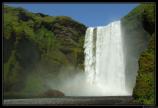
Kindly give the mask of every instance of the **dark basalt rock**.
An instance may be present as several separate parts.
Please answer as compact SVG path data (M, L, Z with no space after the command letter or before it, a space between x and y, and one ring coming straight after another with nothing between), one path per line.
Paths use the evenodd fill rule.
M64 93L58 90L51 89L47 90L47 91L43 93L43 97L59 97L64 96Z

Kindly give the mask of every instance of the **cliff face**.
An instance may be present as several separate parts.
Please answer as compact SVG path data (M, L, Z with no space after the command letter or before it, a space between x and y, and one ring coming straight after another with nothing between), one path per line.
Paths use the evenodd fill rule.
M154 104L154 84L155 78L154 80L155 70L155 27L155 4L151 4L153 3L149 4L142 4L137 7L134 9L126 16L122 19L122 23L125 28L124 29L125 34L131 36L131 40L127 41L130 42L127 44L130 44L132 40L136 40L141 37L143 41L138 41L138 43L133 44L135 47L131 53L135 52L136 53L141 53L141 55L139 57L138 66L139 64L138 70L138 74L136 78L136 84L134 88L133 94L134 98L134 102L141 104Z
M40 87L39 85L41 80L40 79L40 75L53 74L55 75L59 72L61 68L70 66L76 68L83 69L84 54L83 51L84 38L86 27L82 24L74 20L69 17L63 16L50 16L39 13L32 13L25 10L21 8L15 8L7 6L4 6L3 28L4 32L3 39L3 63L4 67L3 71L4 75L4 92L9 94L13 94L10 92L15 92L19 91L19 92L25 89L25 91ZM37 74L40 74L38 77Z

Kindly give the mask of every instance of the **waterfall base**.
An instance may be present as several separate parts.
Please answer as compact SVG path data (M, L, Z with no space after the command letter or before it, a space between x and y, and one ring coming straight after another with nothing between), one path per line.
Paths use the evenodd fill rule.
M112 96L108 97L71 97L55 98L51 98L35 99L16 99L8 100L4 100L4 105L19 105L17 104L22 105L38 105L36 104L41 105L116 105L120 104L118 105L125 104L132 104L131 101L132 101L132 97L128 96Z

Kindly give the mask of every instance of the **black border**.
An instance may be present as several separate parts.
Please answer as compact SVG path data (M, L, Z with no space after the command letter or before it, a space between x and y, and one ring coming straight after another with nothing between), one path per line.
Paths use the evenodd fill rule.
M1 8L3 12L3 3L60 3L64 4L69 3L75 4L74 3L76 4L77 3L81 4L79 3L83 4L81 3L85 4L85 3L89 4L90 3L95 4L99 4L104 3L102 4L107 3L137 3L148 2L146 3L152 2L156 3L157 6L156 0L149 0L151 1L147 0L142 0L144 1L140 0L130 0L126 1L122 0L116 1L118 0L107 0L105 1L101 0L93 1L95 0L91 1L92 2L86 0L82 1L77 0L73 1L70 0L65 2L64 0L58 0L54 1L56 0L51 1L47 0L41 1L38 0L38 1L33 0L21 2L21 0L17 0L13 2L10 2L10 0L5 0L7 1L3 1L1 4L2 8ZM132 105L128 104L130 105L124 105L123 106L124 106L127 107L125 106L132 107L130 106L135 107L144 107L148 108L148 107L150 108L150 106L151 105ZM157 105L157 95L155 94L156 98L155 96L156 99L155 100L155 105L156 107ZM155 80L157 75L156 72L156 62L155 64ZM158 84L157 81L157 79L155 83L156 88L155 86L155 91L156 93L157 88L156 84ZM155 49L155 63L156 61L156 48ZM2 18L2 25L3 23L3 17L0 18ZM110 106L108 105L100 105L103 106ZM2 101L2 106L3 104L3 99ZM78 105L81 106L85 106L83 105ZM156 5L156 9L157 11L157 7ZM3 28L1 27L2 29L0 30L3 30ZM156 28L155 26L155 30L156 32ZM1 40L2 44L3 46L3 43ZM2 57L2 61L3 63L3 59ZM3 96L3 92L2 90L2 94ZM118 105L119 106L122 106L123 105L120 105ZM157 18L156 16L158 15L154 16ZM156 35L158 34L156 33L155 33ZM2 56L3 56L3 55L1 52ZM1 70L3 68L2 66ZM155 107L153 106L151 106L151 107ZM2 34L3 36L3 31ZM156 41L155 39L155 41L156 44ZM2 78L3 80L3 75ZM99 105L94 105L97 106ZM1 15L3 16L3 14ZM156 36L154 37L156 38ZM61 106L60 104L59 106ZM116 107L117 105L115 105ZM156 23L157 25L157 22ZM155 45L157 44L154 45L157 46Z

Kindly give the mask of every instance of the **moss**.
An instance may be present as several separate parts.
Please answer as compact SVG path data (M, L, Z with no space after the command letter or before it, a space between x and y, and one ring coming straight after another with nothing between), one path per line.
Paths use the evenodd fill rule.
M151 39L149 42L149 45L148 49L141 54L139 61L139 69L137 78L136 85L134 89L133 95L135 99L135 101L140 103L143 104L154 104L154 100L155 94L154 90L155 86L154 87L155 78L154 80L155 66L154 68L155 64L154 60L155 58L153 51L154 51L153 47L151 52L151 47L150 45L153 44Z
M148 45L147 49L143 52L139 58L139 66L138 75L136 79L136 83L135 87L133 91L134 103L141 104L154 104L154 96L155 98L154 86L155 78L154 80L155 70L155 33L154 35L155 29L155 4L153 3L145 3L140 5L134 9L127 15L122 19L123 23L124 24L126 25L126 29L127 31L131 31L134 30L134 32L140 32L142 31L138 31L139 26L136 25L140 25L149 35L148 41Z
M36 74L34 73L39 74L44 76L46 74L57 75L61 67L64 67L70 65L79 67L75 64L83 64L83 58L84 58L82 46L84 42L79 40L83 39L86 28L84 25L76 21L69 17L65 16L50 16L39 13L32 13L22 8L15 8L5 5L4 6L4 23L3 27L4 33L3 38L4 44L3 49L4 61L3 59L4 71L3 69L4 77L4 83L5 89L4 93L9 93L5 96L8 97L13 94L16 98L15 90L21 91L19 93L20 97L23 95L25 98L25 93L21 93L24 88L32 90L41 86L38 82L40 80L36 80L29 76Z

